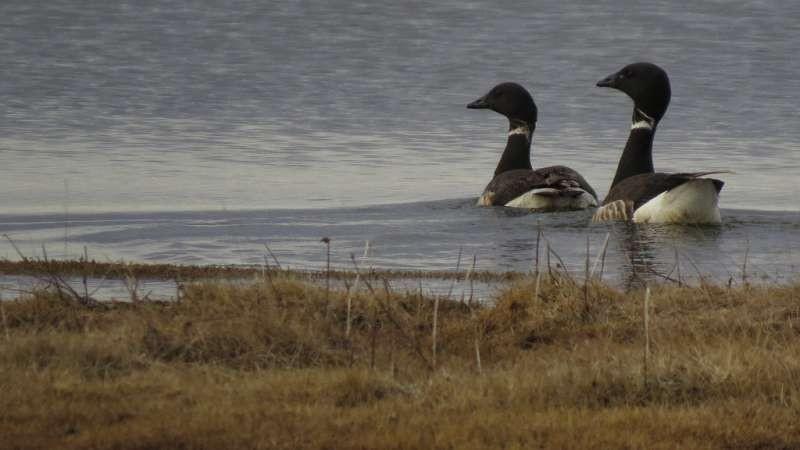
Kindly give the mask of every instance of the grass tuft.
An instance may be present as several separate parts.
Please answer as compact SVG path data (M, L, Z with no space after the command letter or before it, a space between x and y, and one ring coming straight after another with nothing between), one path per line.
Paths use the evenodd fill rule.
M83 305L40 290L3 304L8 338L0 340L0 448L185 448L398 448L794 448L800 445L800 345L800 285L724 287L650 286L647 334L643 322L644 290L621 292L591 279L587 286L570 278L546 275L512 281L485 305L394 291L375 274L364 274L362 289L349 292L318 285L290 273L275 272L255 283L208 281L185 284L180 301L167 303L145 301Z

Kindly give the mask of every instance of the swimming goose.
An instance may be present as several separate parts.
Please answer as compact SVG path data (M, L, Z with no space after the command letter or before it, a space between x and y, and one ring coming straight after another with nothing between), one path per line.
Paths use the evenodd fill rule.
M509 121L507 144L494 173L494 177L486 187L478 202L479 206L503 206L530 209L540 211L573 210L583 209L597 205L596 193L580 174L572 169L564 166L554 166L533 170L530 159L530 152L532 137L537 119L537 108L529 92L517 83L506 82L495 86L484 96L466 106L471 109L490 109L507 117Z
M597 82L597 87L610 87L626 93L634 102L631 130L608 194L592 218L595 222L611 220L630 220L637 223L663 223L712 224L721 223L718 205L718 195L724 183L720 180L703 177L719 172L663 173L654 172L652 160L652 144L655 131L668 106L671 95L670 83L665 71L652 63L633 63Z

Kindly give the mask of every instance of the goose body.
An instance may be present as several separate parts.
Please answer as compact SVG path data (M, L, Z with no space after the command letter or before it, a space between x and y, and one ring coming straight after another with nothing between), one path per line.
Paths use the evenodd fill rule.
M702 224L718 224L721 220L718 204L719 194L724 184L721 180L704 177L721 172L659 173L654 171L652 160L652 144L655 131L669 104L671 93L669 81L665 71L656 65L648 63L636 63L627 66L597 83L598 87L612 87L628 94L634 102L631 130L608 195L593 216L593 221L627 220L639 223Z
M509 129L507 143L493 177L484 190L477 203L481 206L502 206L543 211L577 210L597 206L597 197L595 191L577 171L565 166L552 166L533 170L530 158L530 150L538 112L532 97L523 87L515 83L501 83L479 99L466 106L471 109L490 109L507 117L509 121Z

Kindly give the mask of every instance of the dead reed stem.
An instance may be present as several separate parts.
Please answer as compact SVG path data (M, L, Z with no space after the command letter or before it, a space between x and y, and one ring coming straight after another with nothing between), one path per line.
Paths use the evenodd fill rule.
M476 365L478 374L482 376L482 366L480 350L479 337L477 334L474 342L476 361Z
M535 271L538 273L540 270L539 264L540 242L541 237L542 233L541 228L541 222L538 222L537 227L536 249L535 258Z
M569 272L566 265L558 253L550 247L548 242L548 254L552 253L558 261L558 264L562 267L562 272L566 277L574 286L578 286L578 284ZM549 256L548 258L548 267L549 265Z
M22 260L23 262L27 262L28 258L23 254L16 244L11 238L8 234L3 234L2 236L8 241L14 250L17 254Z
M359 282L361 277L360 274L360 270L354 254L352 252L350 255L352 263L356 272L356 279L353 286L353 290L348 294L346 310L346 330L345 334L348 339L351 331L352 309L352 303L353 295L357 293ZM369 246L369 241L366 241L365 246L365 258L367 254ZM372 291L372 288L369 283L365 280L368 288Z
M279 270L283 270L276 256L271 250L267 244L265 242L264 246L268 253L272 258L275 263L275 264Z
M346 303L346 321L345 336L349 338L351 330L351 321L352 301L353 297L357 292L361 276L356 263L354 254L351 253L351 259L355 267L356 273L356 278L354 283L351 288L348 292Z
M321 240L326 246L326 280L325 303L325 313L326 315L330 306L330 245L331 240L327 237L323 237Z
M589 271L590 253L590 239L587 234L586 241L586 246L585 269L585 276L583 289L584 297L584 315L588 318L589 310L589 283L590 275Z
M264 255L264 260L266 269L264 272L267 282L274 295L276 299L279 304L283 304L283 298L281 293L275 286L272 277L272 272L266 255Z
M457 275L460 269L461 258L462 258L463 247L460 247L458 252L457 261L455 269L455 272ZM451 296L455 285L458 280L458 277L455 277L452 282L449 289L447 296L448 300L451 299Z
M68 244L69 240L69 195L69 184L67 178L64 181L65 196L64 203L64 249L63 258L65 259L69 258L69 248Z
M371 315L370 336L370 369L374 370L375 366L376 351L377 343L377 315L373 306Z
M549 241L546 240L546 261L548 273L551 278L552 276L551 266L550 257L550 245Z
M747 243L747 245L745 251L744 259L742 269L742 284L746 286L748 282L747 281L747 265L750 247L750 243L748 238Z
M2 318L3 326L4 330L5 338L7 342L10 342L10 335L7 320L4 306L2 297L0 294L0 315Z
M438 316L438 312L439 306L440 296L436 296L434 303L433 317L432 332L432 363L433 370L436 370L437 354L437 336Z
M84 270L82 276L82 283L84 290L84 301L88 302L89 298L88 283L87 270ZM83 246L83 262L85 266L89 261L88 256L88 251L87 246Z
M643 383L645 387L648 387L648 374L649 368L650 346L649 314L650 292L650 288L648 285L646 288L643 306L644 341L643 368Z
M467 270L466 279L469 283L470 289L470 293L468 301L468 304L472 304L474 296L474 280L472 279L472 275L475 271L477 260L477 255L473 255L473 260L472 265L468 271Z
M599 263L600 265L600 272L599 279L602 280L605 261L607 249L609 242L611 233L610 232L606 234L602 248L597 257L592 267L589 277L593 277L597 270Z

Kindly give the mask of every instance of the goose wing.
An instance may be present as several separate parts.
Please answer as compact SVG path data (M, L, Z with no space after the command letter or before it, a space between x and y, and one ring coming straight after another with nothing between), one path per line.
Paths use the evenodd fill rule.
M713 172L677 173L670 174L664 173L659 173L641 174L626 178L613 187L603 202L604 205L619 200L624 200L632 203L634 210L663 192L668 191L676 187L689 181L709 175L723 172L717 171ZM718 193L721 190L724 184L721 180L713 179L712 180Z

